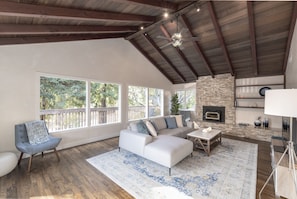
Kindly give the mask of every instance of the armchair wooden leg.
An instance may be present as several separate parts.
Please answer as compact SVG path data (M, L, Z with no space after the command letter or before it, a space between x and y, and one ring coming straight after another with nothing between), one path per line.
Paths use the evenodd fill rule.
M21 153L18 161L18 164L19 166L22 159L24 153L22 151Z
M54 150L54 151L57 157L59 163L60 159L58 153L55 147Z
M32 154L29 159L28 166L28 170L26 171L30 172L31 171L31 167L33 156Z

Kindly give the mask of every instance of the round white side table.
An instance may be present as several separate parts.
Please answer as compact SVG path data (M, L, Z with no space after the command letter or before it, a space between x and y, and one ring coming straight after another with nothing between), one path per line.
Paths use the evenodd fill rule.
M11 152L0 152L0 166L1 164L0 171L0 177L1 177L11 172L16 166L17 165L18 159L15 153Z

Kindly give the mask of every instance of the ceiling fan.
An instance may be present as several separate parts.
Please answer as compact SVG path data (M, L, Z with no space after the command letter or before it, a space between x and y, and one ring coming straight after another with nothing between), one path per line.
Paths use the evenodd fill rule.
M199 37L184 37L183 34L184 32L188 31L187 29L183 28L179 31L178 19L178 15L177 18L177 31L174 33L173 33L171 37L160 36L157 36L157 38L162 39L168 40L170 42L160 47L160 49L162 49L168 46L172 45L174 47L180 47L178 48L182 49L182 46L183 42L192 41L198 41L199 39Z

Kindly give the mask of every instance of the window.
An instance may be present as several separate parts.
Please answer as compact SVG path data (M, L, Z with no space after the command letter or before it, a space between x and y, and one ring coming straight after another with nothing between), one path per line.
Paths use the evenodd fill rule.
M195 89L188 89L190 90L186 90L176 91L176 92L179 98L180 105L180 109L185 110L195 110L196 100L196 94Z
M118 122L119 120L119 85L115 84L99 83L95 82L91 82L91 102L90 106L91 116L91 126L107 123L111 123Z
M109 84L62 78L58 78L41 76L40 79L40 118L46 121L49 132L52 132L64 130L84 127L110 123L114 123L119 121L119 94L120 86L116 84ZM88 99L90 99L90 104L88 104ZM86 88L90 87L90 89Z
M163 90L161 89L149 88L134 86L129 86L128 89L128 120L133 120L146 118L150 117L161 116L163 115Z
M149 117L159 116L163 115L163 90L159 89L151 88L149 88Z

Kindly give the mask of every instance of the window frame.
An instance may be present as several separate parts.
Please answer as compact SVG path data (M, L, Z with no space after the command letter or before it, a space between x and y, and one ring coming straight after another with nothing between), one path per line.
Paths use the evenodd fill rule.
M196 99L197 95L196 97L196 89L194 88L190 88L186 89L181 89L175 90L175 92L173 93L178 94L178 92L182 92L185 100L184 99L183 106L186 107L187 101L187 92L189 91L193 91L194 93L195 101L194 99L195 103L195 104L193 108L180 108L180 110L191 111L195 111L196 103L197 102Z
M127 88L127 108L128 106L127 115L127 120L130 121L134 121L144 119L146 119L160 117L164 116L164 89L158 88L146 87L142 86L128 85ZM132 119L129 118L129 87L135 87L144 88L145 90L146 98L145 96L146 101L145 110L145 117L142 118ZM160 115L153 116L149 116L149 107L150 109L149 102L149 97L150 97L149 93L149 89L156 89L161 90L161 100Z
M37 98L38 96L38 100L37 107L38 105L37 112L38 118L40 118L42 109L41 110L40 103L41 103L40 98L41 92L40 94L41 80L40 82L41 77L52 78L58 78L68 80L78 81L82 81L85 82L86 86L86 90L85 91L86 95L85 104L86 117L84 123L85 121L86 125L81 127L75 128L70 128L52 131L51 132L49 128L49 133L54 133L66 131L75 130L85 128L91 128L109 125L113 125L118 124L122 122L121 114L122 110L122 84L115 82L110 82L91 79L69 76L59 75L44 73L38 73L37 77L38 81L38 92ZM92 82L99 83L114 84L118 85L118 117L117 121L108 123L103 123L96 125L91 125L91 84Z

